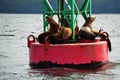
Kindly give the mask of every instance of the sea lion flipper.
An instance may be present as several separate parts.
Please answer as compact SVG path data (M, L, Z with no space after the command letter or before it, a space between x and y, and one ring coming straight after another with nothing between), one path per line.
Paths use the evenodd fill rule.
M112 51L111 42L109 38L108 37L107 41L110 53Z
M101 33L103 34L102 36L103 40L104 38L107 42L110 53L112 51L111 42L109 38L109 34L106 32Z

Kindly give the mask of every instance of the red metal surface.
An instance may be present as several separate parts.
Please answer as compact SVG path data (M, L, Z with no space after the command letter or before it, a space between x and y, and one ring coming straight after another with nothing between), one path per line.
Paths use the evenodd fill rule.
M50 44L49 46L43 45L45 44L34 43L34 42L27 45L30 45L29 49L30 57L30 63L36 63L36 64L43 61L49 61L53 63L64 64L85 64L90 63L94 61L95 62L104 62L108 60L108 49L107 42L105 41L96 41L98 42L86 43L82 43L66 44L56 44L54 45Z

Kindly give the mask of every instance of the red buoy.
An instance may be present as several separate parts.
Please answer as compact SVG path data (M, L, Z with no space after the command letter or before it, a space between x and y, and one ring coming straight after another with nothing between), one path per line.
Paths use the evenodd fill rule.
M108 59L108 48L107 41L101 41L97 40L93 42L76 43L64 44L48 44L50 45L46 44L41 44L37 42L34 41L36 40L30 41L29 39L30 35L28 38L28 44L30 56L29 59L30 57L30 63L31 67L34 67L34 65L39 64L38 68L41 64L42 67L44 65L40 63L46 62L50 62L52 64L57 64L61 65L70 64L78 65L83 64L89 64L93 62L106 62ZM33 35L32 37L35 39Z

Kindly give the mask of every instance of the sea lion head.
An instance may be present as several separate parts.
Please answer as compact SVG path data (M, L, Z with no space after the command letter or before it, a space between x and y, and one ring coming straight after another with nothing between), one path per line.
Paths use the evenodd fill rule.
M50 16L46 16L46 19L49 24L57 24L55 20L51 17Z
M49 24L50 24L50 28L49 31L53 33L55 33L59 31L59 26L55 20L51 17L50 16L46 16L46 19Z
M90 27L92 29L93 22L95 21L96 17L91 17L91 16L87 18L85 23L84 23L83 27Z
M91 22L91 24L94 20L95 22L96 17L91 16L89 17L88 17L86 21L89 22Z
M51 23L52 17L46 16L46 19L48 23Z

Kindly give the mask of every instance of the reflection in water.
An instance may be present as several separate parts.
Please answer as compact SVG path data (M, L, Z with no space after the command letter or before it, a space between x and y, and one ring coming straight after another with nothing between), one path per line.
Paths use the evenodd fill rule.
M49 79L47 80L55 78L53 79L57 80L59 79L62 80L68 80L66 79L73 80L77 80L75 79L82 80L95 80L93 79L101 80L101 79L97 79L97 78L102 77L103 77L104 78L101 78L105 80L110 79L108 80L113 80L109 78L113 77L113 74L106 73L106 70L108 70L112 68L113 67L113 63L112 62L108 62L106 63L102 65L100 65L102 66L94 69L77 69L65 68L61 67L63 68L60 67L54 68L37 69L32 69L28 70L28 73L32 75L34 78L34 76L38 76L43 75L44 77L44 79ZM104 77L102 76L105 76L106 74L106 77ZM89 79L90 78L92 79Z

